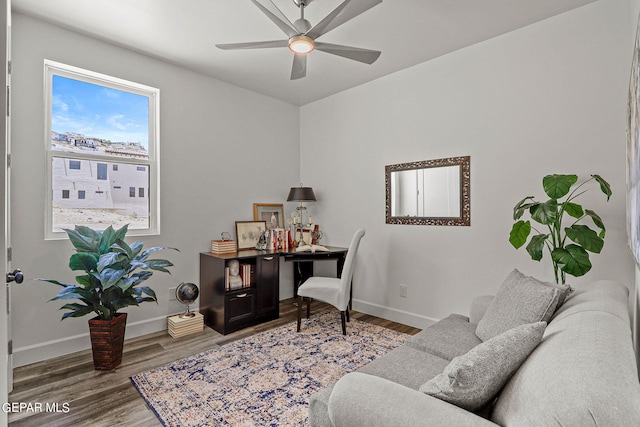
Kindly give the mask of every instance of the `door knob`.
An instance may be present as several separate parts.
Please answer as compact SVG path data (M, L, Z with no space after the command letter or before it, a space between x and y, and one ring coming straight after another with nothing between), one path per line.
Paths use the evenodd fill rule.
M6 278L6 283L10 283L14 281L19 284L23 282L24 278L24 276L20 269L17 269L10 273L7 273Z

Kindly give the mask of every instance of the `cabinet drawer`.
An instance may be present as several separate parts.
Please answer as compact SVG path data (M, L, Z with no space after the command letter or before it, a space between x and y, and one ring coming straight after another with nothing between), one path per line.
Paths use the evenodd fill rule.
M255 310L255 289L248 289L227 294L225 298L225 305L226 323L240 323L244 321L249 321L253 319Z

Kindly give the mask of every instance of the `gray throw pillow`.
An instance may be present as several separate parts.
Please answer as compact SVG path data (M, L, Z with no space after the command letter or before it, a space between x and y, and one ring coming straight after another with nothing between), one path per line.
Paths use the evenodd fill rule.
M558 304L559 290L533 278L526 276L514 269L507 277L498 291L483 317L478 323L475 333L483 342L517 326L542 321L549 322Z
M555 311L557 311L564 303L566 299L573 290L569 285L565 284L558 284L550 282L543 282L544 284L558 289L559 293L557 307L556 305Z
M480 344L464 355L456 357L450 362L443 372L421 386L420 391L470 411L476 411L491 401L530 354L541 341L547 322L537 322L532 324L520 325L493 338Z

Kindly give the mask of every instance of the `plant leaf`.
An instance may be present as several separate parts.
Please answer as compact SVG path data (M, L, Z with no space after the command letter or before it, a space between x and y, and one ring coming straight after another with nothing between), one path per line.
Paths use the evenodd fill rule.
M70 257L69 264L69 268L73 271L79 270L83 270L87 272L95 271L97 266L98 261L98 257L95 253L87 252L77 252Z
M563 204L564 210L567 214L575 218L580 218L584 215L584 211L581 205L576 204L571 202L567 202Z
M80 317L90 313L94 311L92 307L80 304L75 303L73 304L66 304L61 307L61 309L66 309L71 311L63 314L61 321L69 317Z
M558 204L556 200L552 199L544 203L539 204L530 208L530 212L532 219L542 224L546 225L553 224L556 218L557 214L557 210Z
M569 193L571 186L577 182L578 177L575 175L563 175L554 174L543 177L543 187L546 194L552 199L556 200L561 198L565 196Z
M530 255L533 260L540 261L543 256L543 251L545 242L549 235L538 234L531 237L530 241L526 248L527 251Z
M523 214L525 210L532 206L532 205L536 203L527 203L528 200L532 200L535 196L528 196L523 199L516 204L513 209L513 220L516 221L520 219Z
M599 234L599 237L604 238L605 236L606 230L602 220L599 215L594 212L594 211L587 209L586 208L585 213L585 214L591 217L594 223L601 231Z
M125 271L118 269L110 268L106 268L96 275L94 272L94 277L100 280L103 289L105 290L117 284L123 277L126 273Z
M98 252L98 248L96 244L97 235L95 231L87 227L80 226L76 226L74 230L64 229L68 236L70 241L74 247L78 252Z
M108 267L112 266L115 264L122 262L126 259L126 255L122 253L118 252L110 252L100 255L99 261L97 265L97 271L101 271Z
M57 281L58 280L39 278L37 278L33 280L42 281L43 281L58 285L64 287L75 286L70 284L69 284Z
M571 227L565 228L566 235L573 241L588 251L595 253L600 253L604 244L604 240L597 235L595 231L594 231L587 226L574 224Z
M609 200L612 195L612 191L610 186L608 182L604 180L601 176L594 174L595 175L591 175L600 185L601 190L606 196L607 194L607 201L610 201Z
M510 233L509 242L517 249L525 244L529 235L531 231L531 226L529 221L523 221L521 220L513 224L512 229Z
M581 276L585 274L590 270L592 266L590 262L588 253L581 247L573 244L569 244L564 248L557 248L552 251L552 260L557 263L561 270L575 277Z

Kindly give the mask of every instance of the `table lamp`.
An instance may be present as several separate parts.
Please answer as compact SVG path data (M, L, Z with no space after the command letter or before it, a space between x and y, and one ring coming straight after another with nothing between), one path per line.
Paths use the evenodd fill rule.
M296 208L299 212L300 220L300 225L302 228L303 220L302 222L303 213L307 208L303 206L303 201L316 201L316 197L311 187L305 187L301 185L298 187L293 187L291 188L286 201L296 201L300 202L300 206ZM306 244L303 239L303 233L301 229L299 240L295 243L298 247Z

